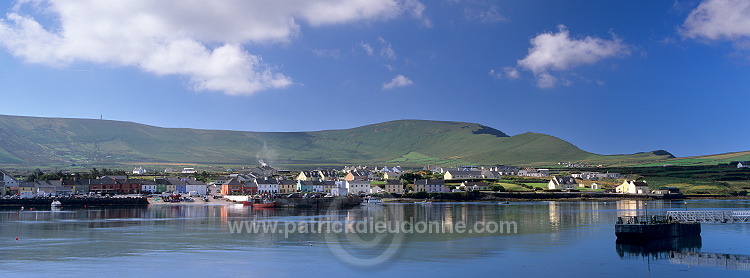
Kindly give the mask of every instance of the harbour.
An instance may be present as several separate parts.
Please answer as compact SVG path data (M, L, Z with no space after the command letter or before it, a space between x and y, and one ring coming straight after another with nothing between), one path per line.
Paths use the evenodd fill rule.
M145 207L39 209L32 211L8 208L0 209L0 256L7 259L0 261L0 276L9 277L28 272L65 277L81 275L77 269L97 269L97 275L116 275L125 271L131 275L152 276L156 270L168 267L171 274L188 276L203 275L222 276L273 275L280 269L293 268L306 269L306 275L312 277L342 277L354 271L365 277L399 276L405 272L441 277L494 273L501 269L506 276L536 276L553 275L561 271L574 271L582 276L639 277L650 275L654 277L703 277L710 274L726 277L745 277L748 273L741 267L719 267L717 259L697 264L699 254L726 254L741 259L749 255L750 245L746 240L748 224L727 224L703 223L700 241L656 241L650 245L617 244L613 226L618 217L639 214L647 207L650 214L664 214L668 211L750 210L749 200L705 200L667 201L618 200L614 201L512 201L502 205L496 202L435 202L429 205L409 203L388 203L376 206L363 205L342 209L289 208L255 209L239 204L206 203L153 205ZM379 220L436 221L447 226L463 222L468 228L487 221L517 222L517 234L506 230L502 233L408 233L392 240L399 243L392 257L374 266L356 266L338 256L340 249L360 258L372 258L388 250L388 245L362 245L343 236L335 237L325 233L249 233L230 233L229 226L244 221L255 223L279 223L279 227L294 224L340 222L353 224ZM684 254L679 257L668 259L669 254ZM360 236L366 242L376 237Z

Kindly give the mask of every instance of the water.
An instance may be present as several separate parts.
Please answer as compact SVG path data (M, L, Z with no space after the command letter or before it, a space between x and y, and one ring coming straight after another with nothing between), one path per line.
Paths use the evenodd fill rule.
M728 209L750 209L748 200L691 200L686 204L682 201L552 202L471 203L390 204L345 210L253 209L239 205L153 205L147 208L120 208L41 211L0 210L0 277L59 277L102 276L121 277L187 276L254 277L270 275L274 277L368 277L411 276L452 277L469 275L523 277L556 276L605 277L704 277L708 275L727 277L748 277L748 264L733 265L724 260L675 259L673 254L691 254L695 257L732 255L741 262L750 257L750 224L703 224L702 238L697 241L669 242L656 247L620 246L615 244L614 224L617 217L639 213L659 214L667 210ZM378 223L392 224L397 222L407 226L401 233L353 233L359 227L368 231ZM277 225L274 233L236 232L237 225ZM432 233L416 233L429 225L434 228ZM462 234L455 229L462 223L468 227ZM301 226L308 228L303 234L298 230Z

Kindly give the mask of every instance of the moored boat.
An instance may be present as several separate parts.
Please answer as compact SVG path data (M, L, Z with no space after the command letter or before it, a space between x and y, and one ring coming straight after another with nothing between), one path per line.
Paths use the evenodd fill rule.
M55 200L51 203L51 207L53 207L58 208L62 206L60 201L59 200Z
M274 202L270 201L269 201L262 203L258 203L252 204L253 208L274 208L275 206Z
M381 205L384 203L381 199L374 197L364 197L362 203L364 205Z
M263 200L261 201L257 199L253 200L254 199L251 199L247 201L243 201L243 205L250 205L254 208L271 208L275 207L275 205L273 201L267 200Z

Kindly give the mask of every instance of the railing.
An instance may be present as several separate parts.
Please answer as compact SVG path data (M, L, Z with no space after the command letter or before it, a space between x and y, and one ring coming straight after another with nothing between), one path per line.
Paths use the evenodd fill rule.
M750 210L744 210L732 211L725 210L721 211L668 211L666 215L668 220L678 222L698 222L721 223L746 223L750 222Z

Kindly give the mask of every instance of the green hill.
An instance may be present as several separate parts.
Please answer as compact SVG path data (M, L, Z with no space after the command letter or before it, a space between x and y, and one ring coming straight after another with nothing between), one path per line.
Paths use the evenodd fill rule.
M44 118L0 115L0 164L45 165L85 164L180 163L209 164L256 164L260 158L274 165L300 166L307 165L394 164L415 166L429 164L455 165L464 164L550 165L562 161L613 164L641 164L659 161L669 158L671 154L657 152L609 156L592 154L558 138L538 133L527 133L511 136L490 127L472 123L411 120L402 120L369 125L351 129L305 132L252 132L172 128L163 128L128 122L88 119Z

